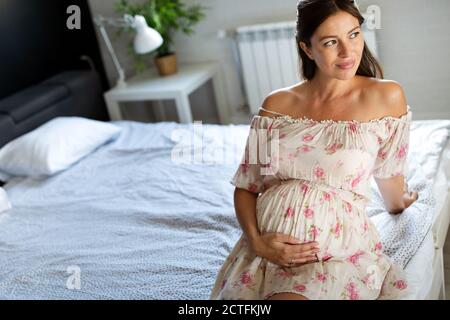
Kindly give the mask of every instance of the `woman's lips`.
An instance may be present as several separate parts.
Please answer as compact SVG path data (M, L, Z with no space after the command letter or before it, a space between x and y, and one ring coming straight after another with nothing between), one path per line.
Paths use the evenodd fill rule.
M353 67L355 63L354 59L353 61L350 62L345 64L338 64L337 66L342 69L349 69L353 68Z

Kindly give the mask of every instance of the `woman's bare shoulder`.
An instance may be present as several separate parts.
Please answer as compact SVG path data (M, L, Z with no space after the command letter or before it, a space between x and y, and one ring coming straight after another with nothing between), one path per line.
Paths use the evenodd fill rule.
M407 100L402 86L397 81L391 80L368 78L363 91L364 93L364 101L378 111L373 112L382 113L378 116L387 116L400 117L407 112Z
M276 113L286 115L292 115L293 106L297 106L301 104L302 98L302 83L296 85L275 90L266 96L262 104L262 107L267 110L274 113L270 113L260 109L259 111L259 115L264 116L272 116Z

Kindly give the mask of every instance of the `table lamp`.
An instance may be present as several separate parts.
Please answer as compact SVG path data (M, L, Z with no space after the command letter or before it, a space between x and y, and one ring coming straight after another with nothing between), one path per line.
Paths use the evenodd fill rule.
M116 27L123 27L128 26L133 28L136 32L134 39L134 51L139 54L143 54L148 53L160 47L163 42L162 36L154 29L149 27L144 17L140 15L133 16L126 14L121 18L107 18L99 15L95 18L95 22L99 29L102 37L111 56L119 77L118 78L116 86L120 88L126 87L126 84L124 71L119 62L105 28L105 24Z

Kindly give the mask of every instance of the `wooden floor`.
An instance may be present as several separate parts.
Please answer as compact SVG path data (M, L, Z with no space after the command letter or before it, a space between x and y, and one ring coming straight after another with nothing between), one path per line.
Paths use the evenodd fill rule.
M445 275L446 295L447 300L450 300L450 232L448 232L446 240L444 247L444 261Z

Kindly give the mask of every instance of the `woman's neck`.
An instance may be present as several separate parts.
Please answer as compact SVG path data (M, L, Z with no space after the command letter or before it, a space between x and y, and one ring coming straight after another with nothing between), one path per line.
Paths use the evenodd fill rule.
M351 79L347 80L341 80L324 76L320 73L316 73L316 75L313 79L309 81L309 90L312 99L320 105L330 103L336 100L346 96L352 91L355 86L356 77L352 77Z

